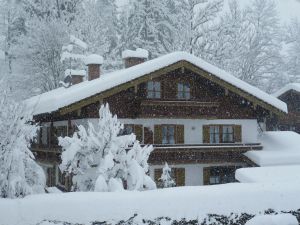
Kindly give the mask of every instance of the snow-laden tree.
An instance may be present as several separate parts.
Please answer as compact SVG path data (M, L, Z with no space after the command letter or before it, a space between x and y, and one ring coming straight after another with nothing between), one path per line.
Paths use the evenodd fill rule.
M168 163L166 162L164 167L163 168L162 174L159 180L159 181L163 183L162 184L163 188L167 188L176 186L176 184L172 177L171 176L171 169L168 165Z
M59 82L63 79L65 67L61 61L62 46L66 43L69 38L67 31L68 29L65 23L58 20L45 21L36 19L32 19L27 22L27 29L28 33L21 38L19 42L18 48L16 48L16 53L19 57L18 62L24 67L24 73L22 79L23 82L28 82L28 85L31 89L36 88L40 89L40 92L45 92L59 87ZM27 81L26 79L26 74L31 74Z
M169 53L173 49L172 42L174 38L175 34L174 29L172 18L172 13L167 5L167 1L145 0L133 0L127 8L127 10L123 10L120 23L121 23L124 30L121 34L119 44L123 50L126 49L130 49L143 48L148 50L150 54L150 58L154 58L163 54Z
M26 109L24 105L17 103L10 99L7 92L6 92L3 83L1 86L2 93L0 97L0 105L1 109L0 114L0 197L7 198L19 198L31 194L44 192L45 182L45 175L43 169L36 163L33 155L29 148L31 143L36 135L37 127L29 122L32 118Z
M179 48L206 59L206 52L209 51L211 43L210 37L216 29L216 20L223 7L223 0L176 0L175 3L176 12L177 16L174 22L176 27L177 32L175 41L176 45L180 46Z
M119 67L119 60L115 59L122 56L120 55L122 54L116 55L117 51L116 51L118 40L117 11L117 7L114 0L100 0L96 1L92 0L88 0L84 2L84 6L83 8L75 19L71 27L72 33L89 45L88 52L97 54L102 55L105 59L103 67L104 70L110 70Z
M286 29L286 37L287 51L286 68L288 72L290 81L293 82L300 82L300 21L295 19L293 20L292 20L288 27Z
M276 11L276 6L274 2L261 0L253 0L253 2L247 7L245 13L247 27L248 25L247 38L244 44L244 51L241 62L238 76L243 80L255 85L259 86L264 89L267 81L281 75L281 68L277 65L282 65L281 57L280 50L281 52L281 47L279 31L280 31L278 15Z
M126 184L128 190L134 190L155 189L156 185L147 174L148 170L148 165L147 160L154 147L148 146L141 147L134 134L126 135L119 135L121 130L123 129L123 125L118 120L116 114L114 117L110 112L108 104L100 106L99 115L99 120L95 123L89 122L87 128L81 125L78 126L78 131L71 137L59 138L59 144L63 147L62 157L62 162L60 166L61 171L73 174L73 189L76 191L115 191L124 189L123 182Z

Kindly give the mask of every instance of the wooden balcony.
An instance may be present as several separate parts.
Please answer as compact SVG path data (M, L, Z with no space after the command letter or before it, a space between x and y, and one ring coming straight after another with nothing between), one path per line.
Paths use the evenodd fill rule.
M240 144L236 144L191 144L169 145L153 145L154 149L150 156L149 161L150 164L162 164L166 162L171 163L216 163L229 162L236 163L241 162L249 164L254 164L242 154L250 150L254 150L258 151L263 149L262 145L258 143ZM38 160L43 161L53 161L57 162L60 160L61 148L60 146L41 146L33 145L31 149L35 154Z

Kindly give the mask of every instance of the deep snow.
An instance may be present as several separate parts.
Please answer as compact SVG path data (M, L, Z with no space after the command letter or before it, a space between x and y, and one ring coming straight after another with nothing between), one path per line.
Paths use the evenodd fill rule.
M98 192L80 193L46 194L28 196L23 199L14 200L6 199L0 199L0 211L1 215L0 220L0 225L26 225L38 223L45 219L71 222L76 223L85 223L93 221L118 221L123 219L127 219L137 213L139 218L153 219L162 216L167 216L173 219L179 219L183 218L190 219L200 219L204 217L209 213L229 215L231 213L238 213L245 212L253 214L257 214L271 208L276 211L285 210L295 210L300 208L300 182L292 185L288 183L266 184L243 184L239 183L213 186L191 187L172 188L140 192L131 192L127 191L123 192L97 193Z

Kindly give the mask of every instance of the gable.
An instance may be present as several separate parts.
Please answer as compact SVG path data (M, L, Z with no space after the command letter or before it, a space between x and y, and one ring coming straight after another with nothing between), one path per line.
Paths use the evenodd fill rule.
M137 86L150 80L162 78L167 74L169 74L177 70L191 71L202 79L206 80L217 85L218 86L224 88L219 91L227 92L231 92L251 102L254 106L259 106L276 114L282 114L284 110L281 110L258 98L233 85L206 71L186 61L180 61L157 71L145 75L126 83L117 86L108 90L95 95L83 100L70 105L61 109L59 113L63 115L68 113L79 109L83 107L96 102L100 102L104 99L108 97L130 88L137 88ZM173 88L169 86L164 88L168 89ZM174 83L169 83L169 85L173 85L175 89Z
M106 97L127 89L131 87L135 87L141 83L180 68L188 68L197 74L222 86L227 90L233 92L258 105L275 113L279 114L287 111L286 104L281 101L225 72L214 66L190 54L182 52L175 52L146 62L129 68L107 74L103 74L99 78L92 81L88 81L66 88L60 88L32 98L25 102L34 109L34 115L49 113L57 111L63 115L95 102L100 101Z

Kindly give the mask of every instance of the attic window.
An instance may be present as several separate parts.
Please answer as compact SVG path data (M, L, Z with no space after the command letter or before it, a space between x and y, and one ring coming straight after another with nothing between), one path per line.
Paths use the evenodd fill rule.
M158 99L161 97L161 86L160 82L156 81L149 81L147 84L147 98L151 98Z
M178 83L178 87L177 98L182 100L186 100L190 99L191 95L190 94L190 85L187 83Z

